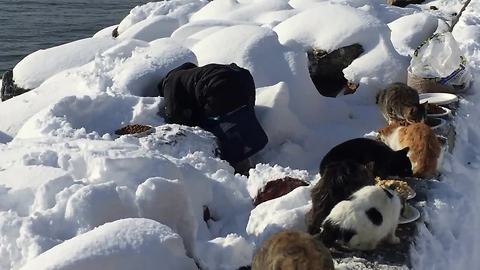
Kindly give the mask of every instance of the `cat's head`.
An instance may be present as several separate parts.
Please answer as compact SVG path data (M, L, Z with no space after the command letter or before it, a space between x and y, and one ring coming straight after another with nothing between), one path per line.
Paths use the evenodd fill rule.
M364 186L364 183L374 183L374 177L373 173L374 169L374 164L375 163L371 162L365 165L352 160L345 160L337 162L333 162L327 165L324 173L322 178L328 181L329 188L333 188L338 187L342 188L348 185L357 184L361 185L360 187Z
M401 150L397 151L396 151L392 154L388 163L388 167L390 175L393 176L410 177L413 175L411 162L408 156L407 155L409 151L409 147L407 147Z
M325 247L320 238L309 236L307 237L300 237L291 241L289 245L276 256L273 261L271 270L334 270L333 260L329 250Z
M425 121L427 114L427 101L426 103L420 104L415 104L415 105L404 108L404 114L406 122L410 124L415 123L422 123Z

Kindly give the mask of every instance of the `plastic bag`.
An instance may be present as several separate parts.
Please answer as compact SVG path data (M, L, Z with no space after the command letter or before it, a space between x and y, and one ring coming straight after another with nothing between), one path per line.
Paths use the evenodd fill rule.
M206 130L214 134L218 140L220 148L220 156L224 159L231 163L236 163L248 158L262 149L263 149L268 142L268 138L262 127L258 121L255 114L254 108L246 105L234 111L220 117L210 118L206 119L200 126Z
M409 69L409 74L413 77L433 81L437 84L444 86L451 87L452 91L464 89L469 86L472 76L465 57L463 56L457 43L453 36L450 32L444 32L435 34L418 47L414 52Z

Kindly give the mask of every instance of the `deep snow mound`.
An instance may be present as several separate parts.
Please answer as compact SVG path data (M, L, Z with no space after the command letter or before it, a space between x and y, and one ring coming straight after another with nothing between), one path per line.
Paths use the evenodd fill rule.
M187 270L196 269L194 261L186 256L181 237L166 226L149 219L125 219L106 224L54 247L31 261L21 269L25 270L32 269L38 270L57 269L97 269L100 265L102 269L121 270L140 269Z

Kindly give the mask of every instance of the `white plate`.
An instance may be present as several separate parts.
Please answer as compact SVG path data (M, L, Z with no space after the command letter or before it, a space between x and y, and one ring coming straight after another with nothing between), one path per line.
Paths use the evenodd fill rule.
M451 103L458 101L458 97L456 95L448 93L421 93L420 95L419 93L420 102L421 104L427 102L431 104L442 105L448 104Z
M401 213L399 221L399 224L404 224L412 222L417 220L420 216L420 212L414 207L409 204L406 204L405 206L404 215Z
M451 112L451 110L450 109L443 106L438 106L441 107L444 111L444 113L431 114L427 114L427 116L432 117L441 117L449 115Z

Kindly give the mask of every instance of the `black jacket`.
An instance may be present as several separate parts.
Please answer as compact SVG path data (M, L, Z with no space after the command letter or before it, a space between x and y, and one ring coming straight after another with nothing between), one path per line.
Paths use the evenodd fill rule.
M253 78L248 70L239 67L235 64L226 65L214 64L210 64L200 67L190 63L186 63L171 71L162 79L158 87L160 95L165 98L165 110L167 122L193 126L199 125L209 117L221 116L238 108L244 105L253 107L255 103L255 87Z

